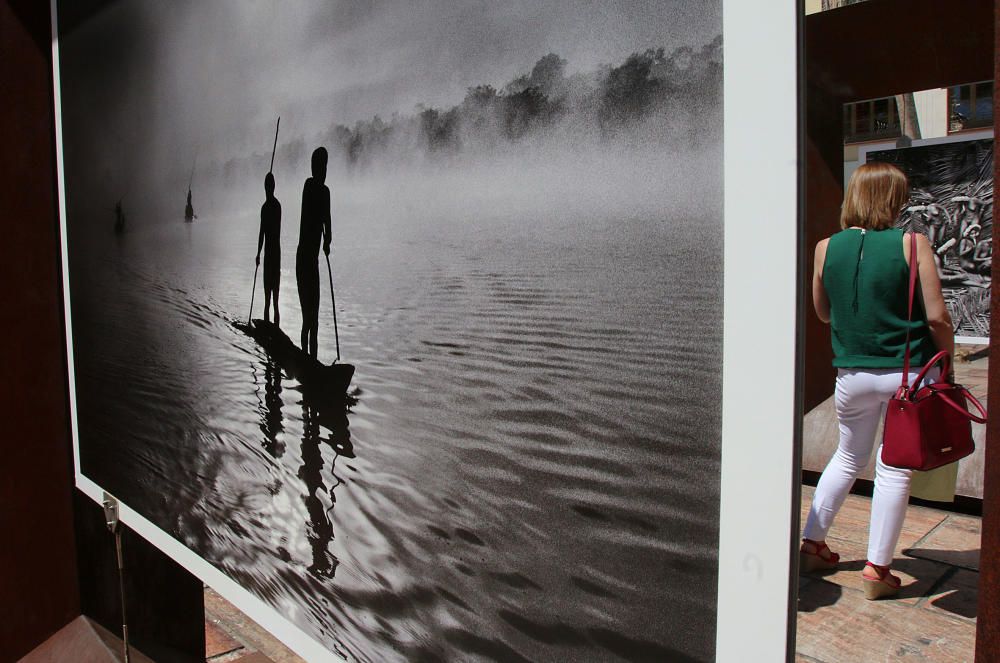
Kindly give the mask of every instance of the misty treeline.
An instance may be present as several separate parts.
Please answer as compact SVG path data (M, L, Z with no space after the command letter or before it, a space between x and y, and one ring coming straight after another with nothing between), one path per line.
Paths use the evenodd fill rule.
M553 137L588 142L618 138L649 139L659 142L666 138L693 139L700 129L707 131L721 118L721 38L697 52L685 47L667 55L663 48L632 54L619 66L607 66L593 72L566 76L567 61L552 52L538 60L529 73L518 77L499 90L487 84L469 88L462 102L450 108L422 108L410 116L395 115L387 122L377 116L349 127L337 124L323 139L331 150L342 155L348 165L363 165L383 155L403 156L407 154L446 155L464 152L487 153L509 144L528 142L548 143Z
M567 74L568 62L553 52L540 58L529 71L498 89L488 83L470 87L461 102L449 108L417 107L413 112L359 121L352 126L337 123L313 139L298 138L279 146L278 161L292 164L307 161L313 148L323 144L330 152L331 167L360 172L373 165L396 166L449 161L466 156L477 158L498 154L523 154L527 150L588 149L610 143L636 148L648 145L652 147L696 148L707 142L720 143L722 128L722 36L701 48L681 47L669 53L662 47L632 54L618 65L605 65L592 72ZM224 179L237 179L256 170L267 157L257 153L251 157L234 158L221 165Z

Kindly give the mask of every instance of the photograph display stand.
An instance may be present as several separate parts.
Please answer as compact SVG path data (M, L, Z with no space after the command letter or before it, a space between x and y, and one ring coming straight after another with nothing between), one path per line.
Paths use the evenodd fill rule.
M52 0L54 89L63 285L76 486L96 503L113 496L120 520L309 661L493 658L605 660L612 655L667 660L782 660L794 638L794 564L789 529L795 513L799 264L798 9L794 4L688 0L578 10L560 2L502 3L474 13L446 0L431 0L419 17L405 1L350 10L324 2L163 4L131 0L85 8Z

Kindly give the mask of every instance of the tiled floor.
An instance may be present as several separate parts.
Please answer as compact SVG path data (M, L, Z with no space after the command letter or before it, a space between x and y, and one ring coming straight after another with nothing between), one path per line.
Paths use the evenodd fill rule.
M206 635L206 662L213 663L304 663L304 661L258 625L210 588L205 588Z
M980 539L980 519L921 507L909 507L893 564L893 571L903 579L903 587L897 599L867 602L862 592L860 575L865 561L870 499L850 494L827 538L830 546L843 560L837 573L800 576L797 639L797 660L815 663L844 663L903 660L954 662L973 661ZM813 487L803 486L803 522L812 498Z

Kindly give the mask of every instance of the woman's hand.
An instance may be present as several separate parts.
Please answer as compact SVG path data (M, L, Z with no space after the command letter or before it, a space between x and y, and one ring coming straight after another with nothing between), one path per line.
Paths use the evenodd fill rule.
M927 238L921 234L916 234L918 279L918 293L921 298L931 335L938 350L946 350L950 357L954 357L954 331L951 319L945 304L933 250ZM904 235L904 255L909 259L910 240L908 235Z

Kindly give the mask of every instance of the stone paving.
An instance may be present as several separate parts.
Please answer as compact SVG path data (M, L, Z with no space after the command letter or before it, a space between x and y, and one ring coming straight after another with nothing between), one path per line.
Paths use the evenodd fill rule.
M899 660L955 663L974 660L981 518L910 505L892 566L895 573L903 579L903 586L897 599L868 601L863 596L861 574L866 556L870 498L850 494L827 537L831 549L841 554L840 568L834 573L801 575L799 579L796 661L816 663L862 663ZM814 488L803 485L802 519L804 523Z

